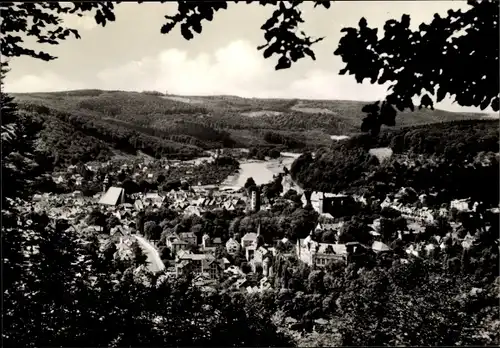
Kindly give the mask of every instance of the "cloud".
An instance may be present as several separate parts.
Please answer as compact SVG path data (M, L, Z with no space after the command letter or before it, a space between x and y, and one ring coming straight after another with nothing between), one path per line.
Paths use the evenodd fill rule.
M9 80L9 76L7 76L6 81L5 88L7 92L15 93L32 92L46 92L57 91L72 90L86 88L83 84L70 81L51 72L45 72L39 75L24 75L20 78L11 82Z
M211 54L203 53L191 57L187 52L175 48L164 50L153 56L149 56L98 72L93 81L89 80L85 85L69 81L53 73L46 73L40 76L27 75L7 85L8 91L17 92L63 90L83 88L95 88L111 90L124 90L135 91L154 90L182 95L235 95L245 97L356 100L369 101L381 99L386 95L386 86L372 85L368 83L358 84L352 76L339 76L338 72L342 65L338 57L331 57L332 61L329 70L315 68L315 61L296 63L312 67L301 74L294 67L283 71L274 71L275 59L264 59L254 45L244 40L238 40L218 49ZM438 106L447 110L461 111L457 104L452 105L450 101L446 101ZM478 109L468 108L462 111L473 111Z
M262 97L371 100L382 97L386 91L384 87L357 84L351 77L339 76L336 68L331 71L313 69L293 78L293 69L285 71L274 71L274 59L265 60L255 46L243 40L239 40L217 50L212 54L203 53L190 58L186 52L175 49L165 50L153 57L148 57L100 72L97 76L102 87L108 89L149 90L167 91L173 94L195 95L228 94L246 97Z
M93 14L85 13L81 17L74 15L66 14L62 14L61 17L64 21L64 25L74 29L88 31L93 29L97 27L98 25L96 22Z

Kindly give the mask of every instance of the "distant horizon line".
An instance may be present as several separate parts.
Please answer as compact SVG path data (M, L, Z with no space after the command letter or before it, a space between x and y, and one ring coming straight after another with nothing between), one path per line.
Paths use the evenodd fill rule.
M4 93L15 95L40 94L58 93L60 94L65 93L88 91L117 92L137 93L141 94L156 93L160 96L167 96L190 98L223 97L227 97L245 99L254 99L277 100L301 100L328 101L351 102L373 103L378 100L331 99L323 98L300 98L292 97L288 98L284 97L246 97L237 95L225 94L204 94L199 95L191 94L193 95L167 93L155 90L144 90L140 91L134 90L119 90L111 89L113 90L93 88L88 88L65 90L30 92L9 92L6 87ZM492 118L500 118L499 114L486 111L465 111L465 113L476 114L483 114L489 116ZM464 113L464 111L452 111L435 107L434 110L456 113Z

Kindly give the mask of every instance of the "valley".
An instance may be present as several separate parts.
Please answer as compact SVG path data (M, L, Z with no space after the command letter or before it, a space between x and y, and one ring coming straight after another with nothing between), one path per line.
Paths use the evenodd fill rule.
M58 152L58 160L69 164L74 157L80 160L94 156L108 160L112 151L118 151L134 154L139 150L151 156L187 159L202 156L206 150L216 148L236 148L240 147L273 148L284 151L302 152L331 144L332 140L338 140L350 135L358 134L363 114L361 110L366 102L323 100L251 99L228 96L167 96L157 92L133 92L90 90L77 90L64 92L13 94L20 110L30 115L42 118L46 125L42 133L42 143L54 153ZM483 118L484 114L460 113L424 109L413 112L401 112L397 119L397 125L401 127L430 123Z

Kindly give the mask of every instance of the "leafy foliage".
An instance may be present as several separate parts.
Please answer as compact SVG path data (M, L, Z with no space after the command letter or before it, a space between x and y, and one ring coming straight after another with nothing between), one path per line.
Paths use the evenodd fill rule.
M414 109L413 98L420 97L420 108L433 108L433 96L438 103L448 96L453 97L459 105L480 107L483 111L489 106L495 111L499 111L499 84L498 80L499 64L499 34L498 27L499 19L497 1L481 1L471 0L467 2L471 7L466 12L449 10L447 16L443 18L436 13L432 22L420 24L417 30L410 29L410 15L404 14L400 21L393 19L385 23L383 36L379 38L376 28L370 28L363 17L359 22L359 28L342 28L345 35L341 39L335 54L341 56L346 65L339 74L352 74L360 84L366 77L372 83L384 84L389 82L389 93L379 110L378 102L364 109L367 114L362 126L377 133L381 125L394 125L396 113L394 107L401 111L407 108ZM464 65L471 68L463 69Z
M25 46L21 33L36 39L38 43L53 45L59 44L60 41L72 36L76 38L80 38L78 31L72 28L66 27L62 25L61 15L76 15L81 17L86 12L95 12L95 21L103 26L109 21L114 21L115 17L113 12L114 6L112 2L84 2L62 3L26 2L21 3L9 2L2 2L0 9L2 16L1 30L2 34L1 41L1 52L3 57L16 57L25 55L44 60L49 61L57 58L43 51L38 52Z

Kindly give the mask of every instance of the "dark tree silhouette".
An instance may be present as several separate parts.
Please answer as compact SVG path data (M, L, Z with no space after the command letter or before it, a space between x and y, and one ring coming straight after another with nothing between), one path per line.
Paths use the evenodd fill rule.
M245 188L246 189L250 189L248 188L252 187L256 186L256 184L253 178L252 177L248 177L244 186Z
M367 21L363 18L359 21L359 28L345 28L341 30L346 34L341 40L335 54L341 56L346 65L339 74L353 74L359 84L366 78L373 84L390 83L389 92L385 100L379 107L380 101L362 110L368 114L363 123L363 130L379 130L381 125L393 126L395 122L396 111L393 106L402 111L407 108L414 110L413 97L420 97L419 108L426 107L433 109L433 96L439 103L449 94L460 106L472 106L479 107L483 110L489 106L495 111L499 111L499 59L498 2L469 0L470 9L465 12L449 10L447 16L443 18L436 13L430 24L421 23L416 31L410 30L410 15L403 15L400 21L394 20L386 21L382 38L377 37L377 29L368 27ZM465 30L463 35L458 34Z
M29 56L47 61L53 60L57 58L44 51L36 51L25 46L24 41L21 34L33 37L40 43L55 45L71 36L76 38L80 38L78 31L72 28L63 26L63 21L61 15L69 14L76 15L80 17L86 12L90 12L95 13L95 17L96 23L105 26L108 21L114 21L115 17L113 12L114 6L112 2L78 2L68 3L46 2L2 2L0 6L0 11L2 14L1 33L1 53L3 57Z

